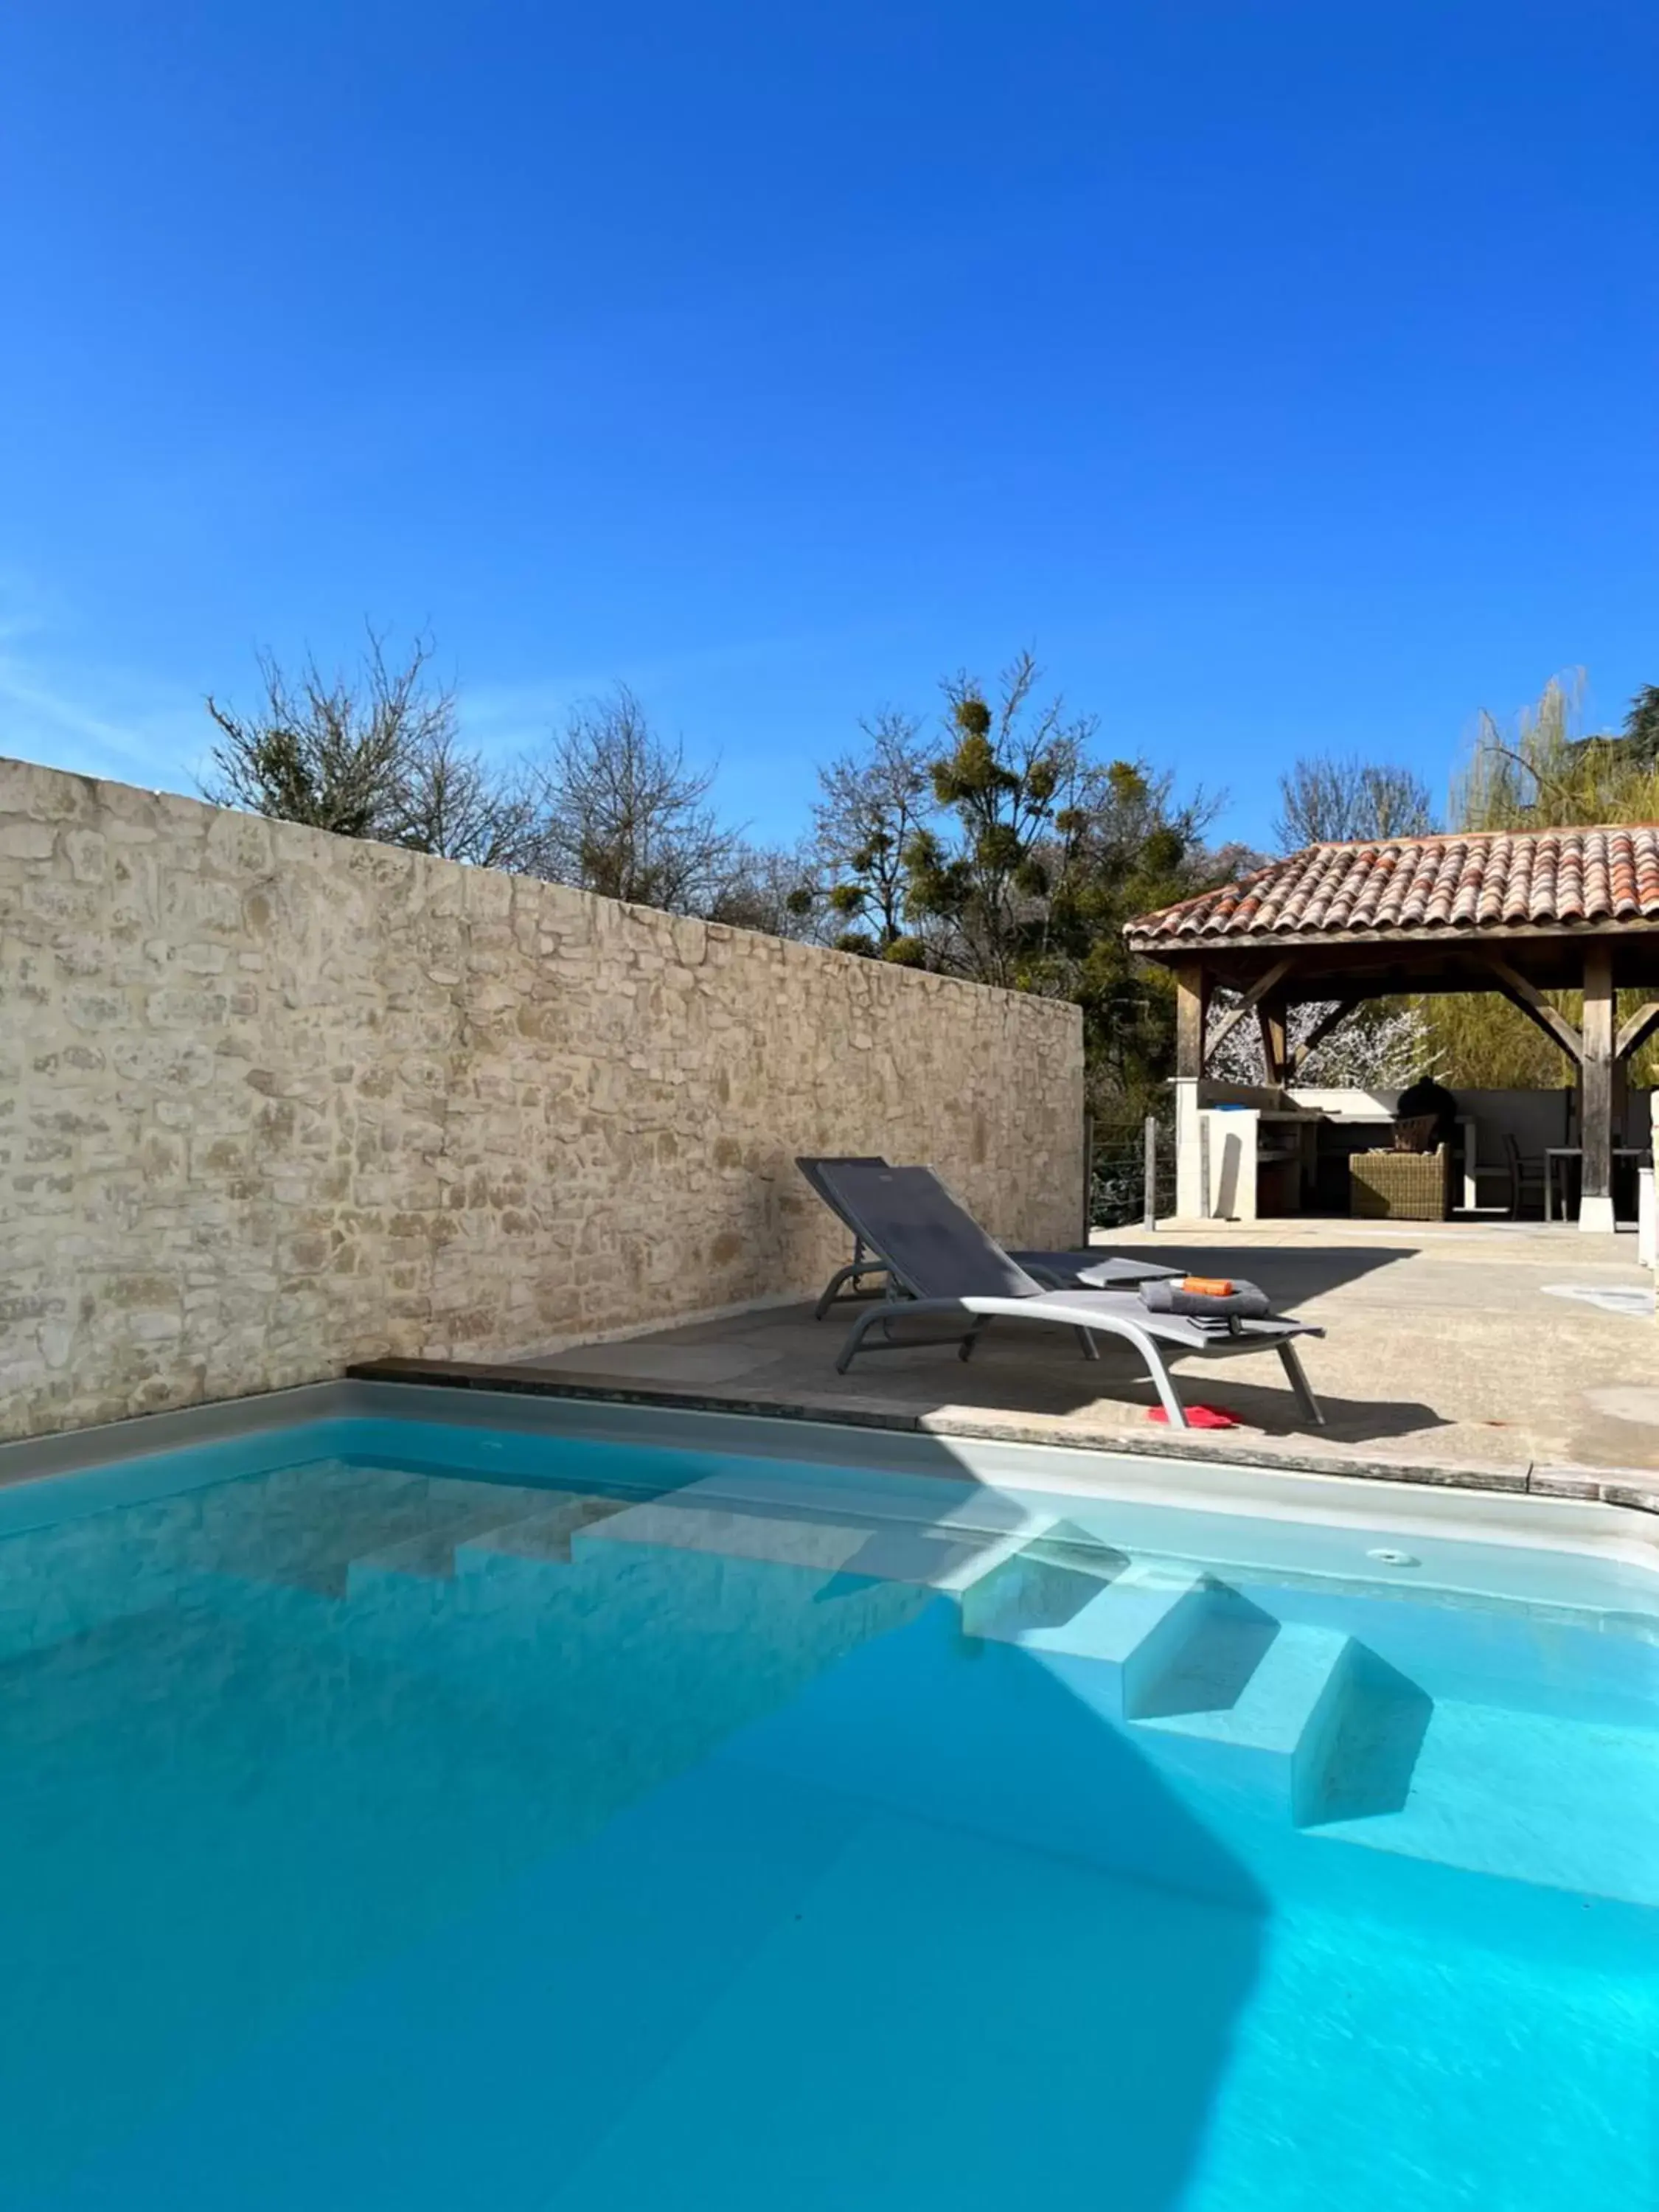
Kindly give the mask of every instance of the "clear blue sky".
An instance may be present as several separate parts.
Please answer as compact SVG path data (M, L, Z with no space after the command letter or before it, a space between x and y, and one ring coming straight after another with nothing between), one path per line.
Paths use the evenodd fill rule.
M0 145L8 312L0 360L0 750L187 790L204 744L203 692L247 693L254 647L349 653L362 620L431 626L485 743L532 741L574 697L623 676L698 755L719 751L726 804L779 836L804 822L815 763L883 702L932 707L938 675L1033 646L1075 704L1102 714L1105 744L1231 788L1230 829L1264 836L1275 769L1300 749L1355 748L1413 761L1438 783L1475 709L1511 710L1565 665L1589 667L1594 725L1659 672L1659 16L1652 0L838 0L586 6L426 0L16 0L0 27Z

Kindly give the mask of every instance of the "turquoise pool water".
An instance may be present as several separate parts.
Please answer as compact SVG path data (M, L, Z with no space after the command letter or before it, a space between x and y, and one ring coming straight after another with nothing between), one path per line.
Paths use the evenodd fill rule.
M1149 1547L1144 1514L1072 1498L388 1422L357 1422L140 1462L0 1494L0 2206L38 2212L313 2212L316 2207L961 2212L1097 2206L1118 2212L1638 2209L1659 2202L1659 1585L1638 1570L1534 1558L1525 1600L1267 1562L1223 1521Z

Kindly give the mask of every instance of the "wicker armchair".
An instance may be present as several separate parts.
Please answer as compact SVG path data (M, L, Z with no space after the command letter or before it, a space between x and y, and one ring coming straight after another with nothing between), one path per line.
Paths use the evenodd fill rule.
M1389 1148L1357 1152L1350 1158L1350 1212L1356 1218L1443 1221L1450 1218L1451 1160L1449 1146L1443 1144L1424 1153Z

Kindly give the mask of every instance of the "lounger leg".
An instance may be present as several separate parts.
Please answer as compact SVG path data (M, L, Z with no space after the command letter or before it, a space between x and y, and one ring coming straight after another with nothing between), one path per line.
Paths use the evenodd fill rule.
M1296 1349L1292 1344L1285 1341L1278 1348L1282 1364L1302 1412L1316 1426L1327 1425L1322 1410L1309 1383Z
M830 1279L817 1302L814 1313L814 1321L823 1321L836 1301L842 1288L848 1281L855 1279L860 1271L856 1262L839 1267Z
M973 1321L962 1340L958 1348L958 1357L961 1361L965 1362L969 1358L980 1334L988 1324L989 1316L981 1316Z
M821 1321L837 1301L842 1287L851 1282L854 1297L862 1294L860 1286L866 1279L884 1275L890 1278L889 1295L891 1296L890 1273L885 1263L860 1247L850 1263L841 1267L832 1275L815 1308L814 1319Z
M1184 1431L1189 1426L1183 1407L1167 1366L1154 1347L1146 1344L1143 1348L1150 1375L1171 1428Z
M1085 1359L1098 1360L1099 1354L1092 1335L1086 1328L1079 1327L1074 1331Z
M869 1330L878 1323L884 1323L892 1316L893 1305L884 1302L871 1307L854 1322L836 1363L837 1373L846 1373Z

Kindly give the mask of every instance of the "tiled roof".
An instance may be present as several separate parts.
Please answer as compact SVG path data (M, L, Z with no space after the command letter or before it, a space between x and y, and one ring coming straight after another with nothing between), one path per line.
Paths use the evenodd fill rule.
M1152 951L1189 941L1333 940L1354 933L1433 929L1473 933L1501 927L1659 921L1659 825L1442 835L1391 841L1312 846L1235 882L1137 920L1127 930L1132 943Z

